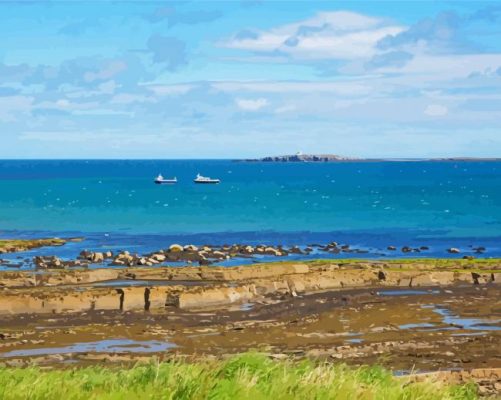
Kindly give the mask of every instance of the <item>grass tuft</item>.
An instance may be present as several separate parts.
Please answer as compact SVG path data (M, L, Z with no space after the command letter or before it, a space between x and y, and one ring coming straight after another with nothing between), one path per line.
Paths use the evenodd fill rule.
M264 399L283 400L296 399L313 400L335 399L344 400L472 400L477 398L475 385L453 386L431 381L413 383L404 378L396 378L388 371L380 367L363 367L355 369L342 364L316 363L309 361L273 361L264 355L256 353L245 353L224 361L206 361L188 362L184 361L160 362L156 361L122 369L101 367L91 367L67 370L44 370L34 367L24 369L14 368L0 368L0 399L10 400L27 399L33 400L52 399L78 400L97 399L111 400L140 398L151 399L201 400L206 399L228 400L241 399L257 400Z

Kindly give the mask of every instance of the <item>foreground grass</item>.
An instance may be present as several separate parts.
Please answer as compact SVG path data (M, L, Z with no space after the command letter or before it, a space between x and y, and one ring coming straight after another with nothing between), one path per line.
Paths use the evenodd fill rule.
M0 369L0 399L201 399L271 399L275 400L286 399L379 399L383 400L402 399L408 400L461 399L476 399L475 388L471 386L446 386L434 382L411 383L407 380L394 378L388 371L378 367L367 367L353 369L343 365L315 364L311 362L273 361L261 354L247 353L225 361L175 362L153 363L120 370L102 367L90 367L81 369L44 371L34 367L25 369L5 368Z

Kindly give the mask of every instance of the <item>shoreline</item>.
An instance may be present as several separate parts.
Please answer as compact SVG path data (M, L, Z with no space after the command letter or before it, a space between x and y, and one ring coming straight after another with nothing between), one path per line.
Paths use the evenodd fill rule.
M80 268L9 272L1 271L0 306L0 362L7 367L37 365L56 369L97 365L126 366L149 361L153 356L160 360L199 360L205 357L223 359L254 350L266 353L272 359L308 359L331 363L341 362L354 366L378 364L396 373L425 372L445 369L471 371L501 368L498 352L501 341L501 259L453 260L449 259L361 260L339 260L285 261L232 267L210 266L141 266L92 269ZM484 385L477 372L464 373L464 377L470 376ZM488 390L492 391L500 377L495 373ZM462 378L451 373L450 380Z
M395 241L379 243L379 247L370 247L344 242L315 242L309 241L305 244L278 244L265 241L233 242L220 240L220 244L194 244L181 236L180 241L172 242L165 247L159 248L156 243L165 245L164 235L149 235L145 236L127 235L118 236L105 234L86 237L41 238L0 239L0 270L9 271L41 270L45 269L96 268L123 266L129 267L162 265L166 266L193 265L219 265L228 267L246 264L263 263L279 260L301 262L311 261L316 259L343 260L356 258L381 261L388 260L411 259L428 260L441 258L455 260L493 259L501 256L501 249L491 247L491 243L497 244L492 238L487 242L490 246L469 244L469 240L450 239L438 244L424 239L412 246L406 245L395 245ZM138 246L138 236L143 244Z

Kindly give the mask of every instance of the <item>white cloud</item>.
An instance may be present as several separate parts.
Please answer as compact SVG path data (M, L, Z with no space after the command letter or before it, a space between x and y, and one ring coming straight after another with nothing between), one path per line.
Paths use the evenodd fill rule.
M279 51L297 59L317 60L330 58L347 60L369 58L378 51L376 45L382 39L391 35L396 35L404 31L405 27L389 23L383 19L375 18L352 12L339 11L318 13L315 17L303 20L296 23L284 25L267 31L263 31L242 37L238 35L224 44L225 47L253 51L267 52Z
M446 106L438 104L429 104L424 111L425 114L429 116L437 117L444 116L448 114L448 109Z
M147 102L152 103L156 101L153 97L146 96L142 95L138 95L129 93L119 93L112 98L111 101L112 104L122 104L141 103L145 103Z
M247 111L257 111L268 105L268 100L264 98L260 98L256 99L237 99L236 102L237 106L241 109Z
M293 92L306 94L317 93L329 93L348 96L367 95L371 90L370 85L366 83L361 79L356 80L314 82L308 81L301 82L295 81L275 81L253 82L214 82L210 85L219 90L229 92L245 91L254 92L279 93L289 93Z
M9 122L16 121L16 115L19 113L27 112L31 110L32 104L34 99L32 97L16 95L17 96L0 97L0 121L5 122Z
M155 85L143 85L148 89L155 93L155 94L160 96L165 95L179 95L186 94L197 86L193 84L177 84L165 85L157 84Z

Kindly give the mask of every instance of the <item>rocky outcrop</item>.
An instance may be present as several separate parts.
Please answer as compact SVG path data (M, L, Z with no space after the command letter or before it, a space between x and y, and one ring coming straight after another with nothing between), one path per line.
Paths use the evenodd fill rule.
M228 305L237 302L261 299L271 296L292 296L323 291L359 288L418 287L444 286L459 283L474 285L486 285L501 282L501 272L474 272L466 270L420 270L398 269L393 265L387 269L384 263L358 262L339 264L332 262L323 262L311 265L300 263L282 263L234 267L221 267L149 268L139 267L120 269L68 270L63 269L46 272L31 272L1 273L4 288L0 293L0 313L48 313L73 312L89 310L141 310L147 305L148 310L163 308L167 305L190 309ZM173 284L131 287L119 285L120 280L169 281ZM91 287L88 283L118 280L118 284L111 287ZM196 285L186 283L197 281ZM59 260L52 260L56 265Z
M77 241L82 239L76 238L70 239L50 238L48 239L30 239L26 240L18 239L4 239L0 240L0 254L5 253L15 252L19 252L41 247L50 246L59 246L63 245L68 241Z
M349 158L331 154L315 155L311 155L298 153L294 155L270 156L258 159L248 159L243 161L250 162L313 162L332 162L341 161L358 160L355 158Z

